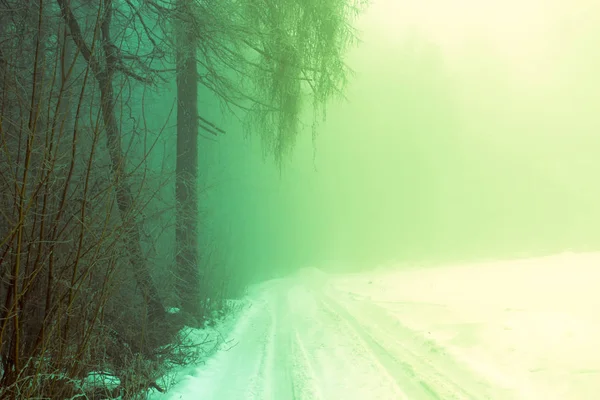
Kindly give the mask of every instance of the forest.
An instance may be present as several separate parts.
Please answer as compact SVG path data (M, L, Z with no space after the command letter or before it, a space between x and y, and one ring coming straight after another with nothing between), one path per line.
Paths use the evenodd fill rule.
M207 194L231 180L243 181L244 176L209 175L207 166L215 153L210 146L228 147L227 139L236 135L259 144L240 149L238 163L250 152L282 172L299 132L307 130L316 136L328 102L341 96L350 73L344 61L345 50L357 40L351 23L366 6L363 1L333 0L99 0L1 0L0 5L0 299L0 398L137 398L151 388L162 391L156 380L173 367L199 362L200 353L179 334L184 326L201 327L229 311L227 299L243 294L247 285L270 274L257 268L260 258L247 263L230 256L237 240L232 229L215 223L221 205ZM118 377L120 383L117 388L82 387L79 383L94 370ZM247 197L238 202L252 204L253 198ZM307 120L305 109L313 110Z
M350 349L361 342L339 327L352 320L318 302L328 294L336 305L350 304L362 319L354 328L365 337L386 318L366 312L380 295L392 314L402 308L402 318L426 320L421 337L448 320L470 333L486 319L497 325L510 310L530 307L531 318L522 317L521 332L537 318L555 321L536 306L569 298L594 321L594 304L581 299L593 291L596 258L568 257L478 265L445 271L440 264L511 260L559 253L598 251L600 240L599 121L597 109L600 9L594 1L488 0L402 2L385 0L0 0L0 399L134 399L169 391L175 372L205 363L213 338L196 335L230 318L259 324L241 329L239 352L230 351L228 365L242 377L239 387L230 387L230 370L220 370L218 383L208 374L200 381L207 393L237 394L251 388L255 365L264 372L265 400L277 390L287 396L292 385L274 379L292 363L302 364L302 357L290 353L290 343L308 348L309 357L329 365L316 387L340 397L327 378L358 355L338 353L337 340L345 334ZM470 323L455 316L429 312L433 301L467 308L483 303ZM347 391L358 397L359 378L378 383L382 374L358 362ZM394 332L409 341L416 336L402 328ZM338 291L321 283L335 275ZM312 386L299 377L290 380L303 389ZM374 345L364 354L373 358L380 350ZM322 353L321 339L327 339L330 353ZM249 361L237 372L237 356ZM475 336L463 340L468 352ZM364 295L346 299L350 290ZM415 352L430 351L415 343ZM391 356L408 356L392 349ZM262 363L269 356L280 362ZM254 300L254 309L241 308Z

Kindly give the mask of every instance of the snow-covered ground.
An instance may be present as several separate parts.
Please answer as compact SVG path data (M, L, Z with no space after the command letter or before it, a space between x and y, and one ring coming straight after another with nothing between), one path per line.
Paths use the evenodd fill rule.
M334 275L310 269L289 278L269 282L254 288L250 296L251 306L239 317L229 336L236 341L234 347L218 352L203 365L187 371L183 380L165 395L154 395L153 399L255 400L404 399L412 400L491 399L596 399L600 390L600 254L563 254L549 257L427 268L387 268L358 274Z

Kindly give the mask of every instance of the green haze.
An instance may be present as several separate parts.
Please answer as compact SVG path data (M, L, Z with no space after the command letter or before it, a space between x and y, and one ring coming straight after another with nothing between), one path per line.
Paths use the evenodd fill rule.
M449 13L436 0L413 8L375 2L359 25L362 42L347 60L354 72L345 100L332 104L314 142L308 126L281 172L271 161L262 159L259 140L244 138L235 119L220 113L208 96L202 104L229 133L216 141L203 140L201 154L204 184L216 184L203 198L205 237L218 238L226 262L253 279L283 273L303 266L339 264L354 268L368 267L391 261L496 258L574 249L598 249L600 214L597 210L600 137L596 98L600 82L597 76L600 52L592 38L600 35L596 16L584 3L547 6L530 1L509 3L490 9L464 4L471 13Z

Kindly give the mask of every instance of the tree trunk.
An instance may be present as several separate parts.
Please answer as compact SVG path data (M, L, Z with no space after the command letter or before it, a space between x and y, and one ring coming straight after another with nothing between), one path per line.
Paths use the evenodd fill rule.
M108 145L111 161L111 167L114 177L118 208L123 224L129 224L125 238L125 244L129 254L129 258L135 278L143 293L148 309L150 321L162 321L165 316L165 310L160 300L157 289L152 280L149 268L144 259L140 241L140 229L139 225L130 214L133 207L133 197L129 186L123 178L123 172L125 160L122 153L120 133L114 112L115 102L112 80L106 75L97 76L101 92L101 110L106 132Z
M113 85L113 72L115 67L114 48L110 39L110 18L112 11L112 0L104 0L104 6L106 11L101 24L102 42L104 53L104 68L98 61L85 42L79 25L69 5L68 0L57 0L62 15L69 29L73 41L89 65L98 84L101 96L100 106L106 135L118 207L122 222L126 229L124 237L125 246L129 254L129 260L137 283L141 290L147 306L148 319L151 324L164 322L166 315L165 309L161 301L156 287L152 280L149 268L144 259L140 241L140 227L131 214L133 210L133 198L131 190L124 178L125 162L122 149L120 132L115 113L116 102Z
M179 8L182 12L183 17L177 23L183 24L178 31L176 63L177 105L177 149L176 172L176 199L177 203L176 214L176 287L181 303L182 310L197 318L201 318L199 270L198 244L198 199L197 195L198 173L198 112L197 108L198 80L195 47L189 36L185 14L188 9L188 0L179 0Z

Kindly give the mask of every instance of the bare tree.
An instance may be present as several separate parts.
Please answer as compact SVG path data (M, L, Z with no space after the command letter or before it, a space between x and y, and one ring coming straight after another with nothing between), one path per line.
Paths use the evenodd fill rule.
M111 21L113 10L113 0L103 0L102 6L98 7L99 13L98 33L94 33L101 45L102 51L93 52L85 41L79 24L67 0L56 0L61 9L61 14L78 49L88 64L98 85L100 92L100 105L105 134L107 139L118 206L122 219L127 219L133 210L133 195L124 177L125 162L121 142L121 137L115 113L115 97L113 83L113 77L119 66L119 49L113 42L111 36ZM165 310L162 304L148 268L144 260L140 245L140 228L135 222L124 239L130 255L130 262L136 279L143 292L144 297L148 305L151 318L155 321L163 322Z
M132 13L123 17L121 3L66 0L21 2L7 0L2 2L0 16L0 360L0 398L70 398L76 388L74 382L94 370L108 369L122 378L122 391L127 384L137 392L152 386L157 372L145 374L139 367L178 356L176 349L164 350L181 324L166 319L166 313L141 246L141 215L152 193L139 180L137 193L130 184L136 165L127 169L126 153L122 146L122 122L117 119L118 99L131 80L147 86L156 74L139 55L115 44L113 34L120 34ZM121 17L117 24L112 22L115 14Z

